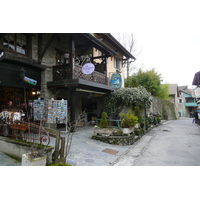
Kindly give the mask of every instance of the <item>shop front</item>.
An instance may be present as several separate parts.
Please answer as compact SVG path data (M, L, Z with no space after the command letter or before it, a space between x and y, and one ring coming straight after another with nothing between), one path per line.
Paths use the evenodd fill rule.
M34 99L38 98L39 93L41 85L41 71L35 69L30 66L8 62L2 62L1 60L0 65L0 109L0 133L5 135L5 131L10 132L5 127L6 124L12 124L15 120L24 121L33 121L33 103L32 103Z

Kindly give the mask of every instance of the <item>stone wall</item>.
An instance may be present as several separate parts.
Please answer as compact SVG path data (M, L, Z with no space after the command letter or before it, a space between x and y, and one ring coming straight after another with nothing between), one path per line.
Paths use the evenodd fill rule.
M18 141L3 137L0 137L0 151L10 155L17 158L22 159L22 155L28 153L32 151L30 150L32 146L29 143ZM47 155L47 164L53 163L52 162L52 153L53 147L44 147L45 151Z
M148 114L153 113L158 113L162 114L163 118L164 119L168 120L172 120L177 119L177 116L176 116L174 104L171 102L166 100L162 100L158 98L154 97L153 97L152 101L152 105L151 106L148 110Z
M135 137L133 133L132 135L128 136L104 136L96 135L92 136L92 139L98 140L106 143L117 145L123 146L127 145L131 145L134 144L135 140Z

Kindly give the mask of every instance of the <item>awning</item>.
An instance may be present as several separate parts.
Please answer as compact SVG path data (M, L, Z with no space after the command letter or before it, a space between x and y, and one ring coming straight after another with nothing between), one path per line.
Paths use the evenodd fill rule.
M47 82L47 87L62 88L78 88L86 90L92 90L98 92L105 92L105 93L114 91L116 88L106 85L89 81L81 79L65 79L67 80L63 80L53 81Z
M200 86L200 71L196 73L195 74L194 78L192 84L193 85Z

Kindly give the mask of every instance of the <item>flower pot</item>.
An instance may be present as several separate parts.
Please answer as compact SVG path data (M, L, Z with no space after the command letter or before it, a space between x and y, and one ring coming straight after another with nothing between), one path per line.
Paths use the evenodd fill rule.
M134 127L129 127L131 128L122 128L123 134L126 135L130 135L130 133L134 132Z
M47 158L46 156L34 158L35 159L32 159L28 156L32 153L26 153L28 154L24 154L23 153L22 158L21 166L46 166L46 162Z
M140 128L140 123L138 123L133 127L137 128Z

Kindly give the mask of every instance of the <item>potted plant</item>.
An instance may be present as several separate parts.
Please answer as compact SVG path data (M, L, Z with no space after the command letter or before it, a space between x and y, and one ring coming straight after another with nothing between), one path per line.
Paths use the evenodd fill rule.
M33 152L25 154L22 155L22 161L21 165L24 166L46 166L46 162L47 156L45 155L38 155L40 154L36 151L37 152Z
M100 121L99 126L95 126L95 128L94 133L98 135L108 136L112 134L113 131L110 127L109 129L107 118L108 116L106 112L103 112L101 116L101 117Z
M149 123L150 124L148 119L145 120L146 126L146 131L149 127Z
M138 118L135 115L131 114L130 110L128 110L128 112L124 114L125 113L122 113L120 114L121 118L121 126L123 130L123 133L129 135L134 131L134 127L137 123L138 122Z
M108 128L108 124L107 117L108 117L106 112L103 112L101 116L101 119L99 124L100 128Z
M31 152L27 153L22 155L22 161L21 165L24 166L46 166L47 156L44 149L37 147L37 145L35 144L30 148Z

